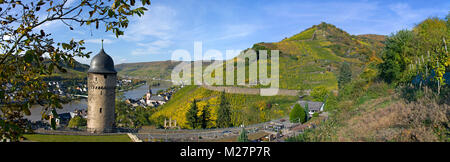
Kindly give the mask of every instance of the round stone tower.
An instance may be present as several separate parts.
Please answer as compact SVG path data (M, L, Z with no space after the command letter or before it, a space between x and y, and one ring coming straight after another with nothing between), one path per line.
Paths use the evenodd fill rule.
M114 131L115 111L115 90L117 77L116 75L117 73L115 69L113 60L110 56L106 54L102 47L101 51L95 56L93 58L90 65L90 69L88 71L88 108L87 131L94 133L105 133Z

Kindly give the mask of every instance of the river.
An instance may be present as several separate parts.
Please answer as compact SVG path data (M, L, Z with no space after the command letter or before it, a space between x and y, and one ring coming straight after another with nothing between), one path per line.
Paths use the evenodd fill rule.
M64 113L71 112L75 110L86 110L87 108L87 100L88 99L84 98L82 99L74 100L66 104L62 104L63 108L61 109L56 109L57 113ZM137 99L142 97L147 93L148 89L148 85L146 84L137 88L124 92L124 97L127 98ZM43 110L43 106L39 105L33 105L30 110L31 114L30 116L25 116L25 118L30 120L31 121L36 121L41 120L42 115L41 114L42 108ZM170 83L162 83L161 85L156 87L152 87L152 93L156 93L159 90L163 90L167 89L170 85Z

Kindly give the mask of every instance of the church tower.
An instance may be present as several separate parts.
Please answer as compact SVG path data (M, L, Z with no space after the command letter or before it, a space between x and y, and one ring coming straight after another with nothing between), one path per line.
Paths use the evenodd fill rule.
M151 89L149 89L146 94L146 104L149 105L150 104L150 100L152 95L152 93Z
M93 58L90 65L90 69L88 71L88 108L87 131L94 133L103 133L112 132L114 128L115 114L115 90L117 77L117 73L114 67L114 63L112 58L107 54L105 52L103 48L103 42L102 44L102 48L99 53L95 56Z

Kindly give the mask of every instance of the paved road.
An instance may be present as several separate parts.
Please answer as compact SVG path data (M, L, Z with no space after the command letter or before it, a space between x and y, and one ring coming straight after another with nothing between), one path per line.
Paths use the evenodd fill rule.
M239 94L249 94L256 95L260 94L260 89L258 88L247 88L241 87L223 86L213 86L203 85L201 86L209 90L218 91L225 91L226 93ZM298 96L298 90L280 89L279 88L277 96L278 95L293 96ZM308 95L310 94L310 90L305 90L305 94L303 95Z
M218 86L202 85L204 88L215 91L225 91L226 93L239 94L251 94L256 95L260 94L260 89L258 88L247 88L243 87L223 86ZM298 90L283 89L279 89L278 94L276 95L294 96L298 96ZM152 78L150 79L156 80L160 80L172 82L171 80L167 80L158 78ZM310 90L305 90L304 93L304 95L310 95Z

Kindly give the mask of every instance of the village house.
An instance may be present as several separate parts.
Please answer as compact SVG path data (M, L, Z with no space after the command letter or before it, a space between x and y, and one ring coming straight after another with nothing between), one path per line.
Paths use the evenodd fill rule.
M77 116L79 116L83 118L87 118L87 110L74 110L73 112L69 112L72 119L73 118Z
M304 101L298 101L297 103L304 108L306 108L306 105L308 105L308 109L309 111L308 113L309 117L312 117L314 113L318 113L323 112L324 108L324 105L326 105L322 102L305 101Z
M166 103L166 99L162 96L158 95L159 96L151 96L151 98L147 101L151 102L155 102L159 104L160 105L162 105Z
M62 114L57 114L57 116L59 117L55 118L55 122L57 126L64 126L68 124L71 118L71 114L69 113L60 113ZM50 115L50 120L49 120L50 122L53 117L54 119L53 115Z
M135 99L129 99L125 100L125 104L126 103L133 106L134 107L140 106L145 107L157 107L164 104L169 101L172 95L172 94L176 92L177 88L170 88L168 89L158 93L157 95L152 94L152 93L151 89L148 90L146 94L143 98Z

